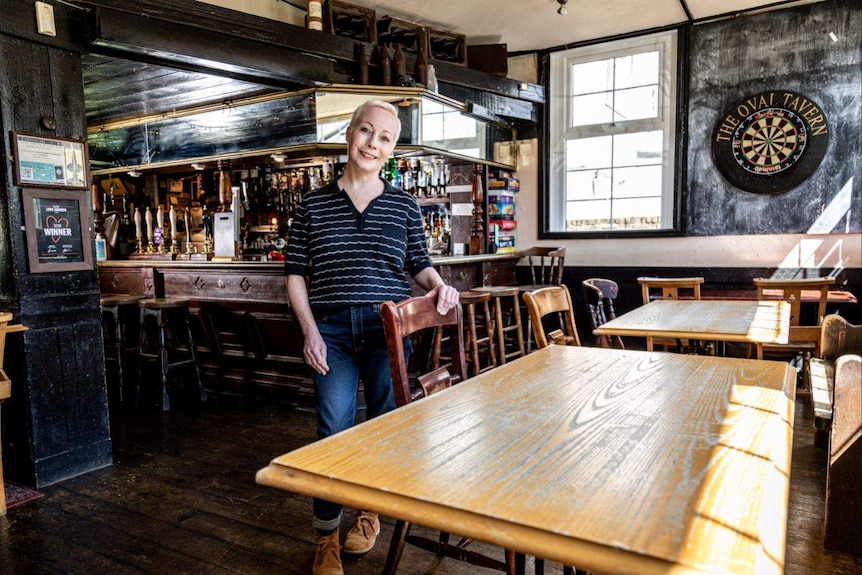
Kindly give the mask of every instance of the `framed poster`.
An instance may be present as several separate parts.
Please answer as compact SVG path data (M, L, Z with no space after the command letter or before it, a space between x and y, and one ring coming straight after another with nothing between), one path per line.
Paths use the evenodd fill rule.
M87 196L85 192L24 188L22 193L29 265L31 273L59 272L93 269L92 242L89 233Z
M64 138L43 136L12 131L11 136L14 158L14 181L17 186L34 186L89 189L89 176L87 148L84 141Z

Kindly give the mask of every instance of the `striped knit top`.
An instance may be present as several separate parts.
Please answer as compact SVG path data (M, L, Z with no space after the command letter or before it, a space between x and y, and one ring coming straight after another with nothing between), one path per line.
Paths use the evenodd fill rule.
M384 193L370 202L362 214L357 210L345 191L340 189L336 181L304 195L291 228L285 262L285 274L305 276L309 281L309 301L313 310L318 311L389 300L398 301L412 295L407 273L413 276L432 265L425 246L423 222L420 206L411 195L396 188L384 180Z

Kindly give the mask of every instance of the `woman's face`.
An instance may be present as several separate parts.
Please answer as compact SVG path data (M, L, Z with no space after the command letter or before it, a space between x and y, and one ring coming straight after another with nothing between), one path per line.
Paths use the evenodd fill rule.
M378 107L371 107L364 110L353 127L348 129L346 134L349 161L364 172L378 173L391 154L396 144L395 133L397 129L397 120L388 112Z

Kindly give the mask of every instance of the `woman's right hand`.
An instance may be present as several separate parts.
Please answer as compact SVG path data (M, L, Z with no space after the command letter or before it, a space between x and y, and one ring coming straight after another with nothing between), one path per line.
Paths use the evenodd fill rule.
M304 360L314 371L321 375L326 375L329 370L327 362L327 349L324 341L316 327L308 330L305 336L305 341L303 349Z

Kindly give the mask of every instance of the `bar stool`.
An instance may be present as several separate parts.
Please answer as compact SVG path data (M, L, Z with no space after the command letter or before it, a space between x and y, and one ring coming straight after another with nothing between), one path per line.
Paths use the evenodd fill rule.
M125 353L130 350L127 329L127 321L130 309L136 309L141 296L126 294L108 294L100 297L101 316L106 363L111 362L116 362L118 398L121 405L124 401L125 380L123 366ZM113 356L107 353L108 348L114 348Z
M189 321L189 300L181 298L145 298L138 301L140 312L140 335L138 373L135 391L136 395L136 403L139 398L142 366L145 360L160 362L162 405L164 411L170 410L170 400L167 390L168 375L171 370L184 367L193 368L201 402L206 400L206 392L201 380L192 333ZM158 336L157 345L149 340L151 331L147 329L147 317L152 317L155 322L155 330ZM180 328L185 332L187 339L184 346L178 342L177 333Z
M491 304L493 308L497 358L499 365L505 364L508 360L517 358L525 355L525 346L521 314L520 289L516 286L489 286L473 288L471 291L490 294Z
M459 291L459 299L463 312L463 319L465 334L465 353L469 376L476 376L497 366L496 346L494 340L494 324L490 311L490 294L471 291ZM431 362L434 369L447 365L450 358L442 355L443 344L448 338L442 337L442 333L439 329L435 331ZM486 360L483 368L481 359L483 355ZM477 316L477 305L480 312Z

